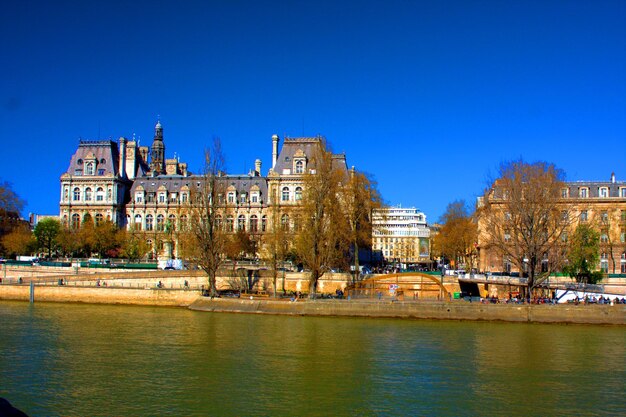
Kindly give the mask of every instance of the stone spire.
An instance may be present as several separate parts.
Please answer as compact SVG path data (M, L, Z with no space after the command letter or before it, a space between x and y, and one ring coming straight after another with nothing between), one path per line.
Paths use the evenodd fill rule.
M151 158L150 167L152 172L156 175L163 174L165 171L165 147L163 141L163 129L159 119L155 126L155 132L151 149Z

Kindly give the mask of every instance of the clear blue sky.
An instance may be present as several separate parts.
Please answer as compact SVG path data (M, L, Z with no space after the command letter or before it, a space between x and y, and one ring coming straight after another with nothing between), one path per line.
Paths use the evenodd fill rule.
M138 135L143 145L150 145L157 114L163 123L167 158L176 154L196 172L201 165L202 152L214 135L222 138L229 173L246 173L260 157L264 173L271 164L271 136L325 135L336 152L346 152L348 164L373 174L387 203L422 208L430 222L437 221L448 203L461 198L473 203L501 162L517 158L551 161L566 171L569 180L607 180L614 170L618 180L626 180L626 1L616 1L365 1L49 1L5 0L0 17L0 179L10 182L27 203L24 213L58 214L59 181L80 138L91 139Z

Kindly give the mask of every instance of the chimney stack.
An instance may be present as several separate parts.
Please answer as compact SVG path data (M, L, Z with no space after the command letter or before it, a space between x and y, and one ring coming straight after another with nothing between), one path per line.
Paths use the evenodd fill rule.
M279 139L278 135L274 134L273 136L272 134L272 169L274 169L277 161L278 153L278 145Z

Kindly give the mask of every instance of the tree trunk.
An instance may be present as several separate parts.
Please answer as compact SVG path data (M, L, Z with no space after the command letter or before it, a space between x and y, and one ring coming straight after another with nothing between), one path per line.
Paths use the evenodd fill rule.
M312 270L311 273L309 280L309 298L311 299L315 299L316 294L317 290L317 286L319 278L319 271L315 270Z

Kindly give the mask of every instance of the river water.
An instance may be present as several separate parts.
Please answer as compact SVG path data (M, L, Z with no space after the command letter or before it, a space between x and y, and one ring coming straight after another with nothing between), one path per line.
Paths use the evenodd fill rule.
M521 324L270 316L195 312L186 309L41 303L0 302L0 395L31 416L90 416L291 415L295 416L376 415L384 416L449 415L626 415L626 329L621 327Z

